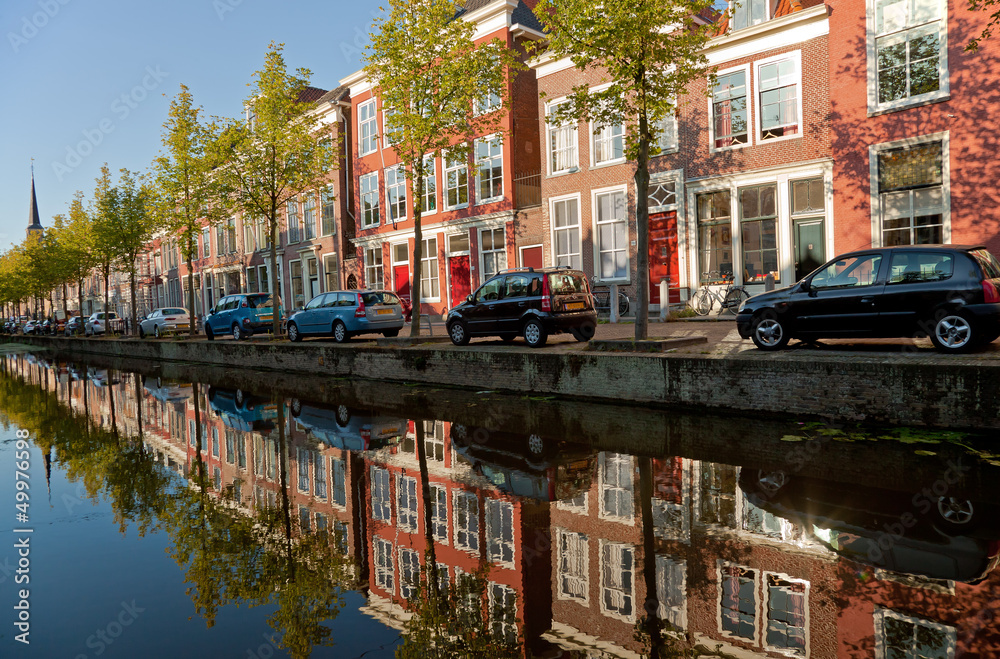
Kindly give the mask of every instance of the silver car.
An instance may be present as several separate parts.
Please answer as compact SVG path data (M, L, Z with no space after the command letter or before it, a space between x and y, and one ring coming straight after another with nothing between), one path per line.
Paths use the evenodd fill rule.
M114 333L121 333L121 320L115 312L97 312L90 316L85 325L85 336L105 334L110 329Z
M144 337L152 335L159 339L165 333L189 330L190 324L190 315L186 309L177 307L156 308L139 323L139 336Z

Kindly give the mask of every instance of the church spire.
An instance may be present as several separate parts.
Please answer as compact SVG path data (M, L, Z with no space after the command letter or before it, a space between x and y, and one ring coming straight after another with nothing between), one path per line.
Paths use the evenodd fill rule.
M33 164L32 162L31 175L31 199L29 221L27 229L28 236L35 232L41 233L44 230L40 222L37 204L33 173Z

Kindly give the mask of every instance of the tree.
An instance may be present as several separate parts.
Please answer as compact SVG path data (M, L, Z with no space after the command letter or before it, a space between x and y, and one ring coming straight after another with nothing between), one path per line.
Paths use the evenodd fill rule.
M182 258L186 261L189 273L193 273L193 260L197 258L198 246L197 240L204 220L211 228L221 217L226 206L215 203L218 193L213 171L216 164L210 157L209 145L212 137L212 127L203 125L200 120L201 108L193 106L193 96L183 83L178 94L171 102L168 117L162 136L162 143L165 150L154 162L160 220L170 234L179 237ZM188 303L190 313L195 313L194 276L189 276ZM189 327L190 336L195 336L196 325L193 321Z
M365 53L365 71L375 87L385 113L391 113L391 126L384 140L392 145L404 168L414 215L414 237L411 335L419 336L422 262L422 204L427 166L447 148L449 159L469 159L473 146L470 140L475 135L495 133L502 142L504 113L495 109L480 113L473 112L475 101L497 97L501 107L510 108L510 75L522 66L514 51L499 39L477 46L473 40L476 26L473 22L456 19L462 4L452 1L430 0L389 0L389 15L375 18L372 28L371 42Z
M83 315L83 288L84 280L98 264L94 248L94 240L93 223L84 206L84 194L78 190L69 206L69 222L60 233L60 239L64 247L69 280L77 283L79 314Z
M312 72L302 67L290 75L283 57L283 45L272 42L266 55L264 68L254 73L256 80L250 97L244 102L248 112L245 120L222 120L211 150L212 157L223 163L214 172L219 189L219 202L241 211L245 222L252 218L264 217L270 237L268 277L274 311L272 329L274 336L279 336L281 323L280 293L276 286L279 225L279 209L305 191L314 190L324 184L334 164L332 140L322 136L320 127L312 115L313 104L301 100Z
M715 25L698 16L712 11L713 3L708 0L614 0L597 3L587 0L541 0L535 10L548 32L548 41L541 47L557 59L569 57L578 71L596 70L604 73L610 85L597 92L580 85L549 116L550 123L593 121L595 125L623 125L625 135L625 151L628 158L635 161L637 253L637 304L635 339L645 339L648 334L649 269L648 254L649 225L648 206L650 149L663 131L661 123L676 110L678 99L685 94L690 83L706 76L707 62L703 49L715 31Z
M95 264L104 282L104 312L108 313L110 277L115 262L118 257L117 236L115 224L118 212L118 201L116 192L112 186L110 170L106 162L101 168L101 175L97 178L91 210L93 239L92 246Z
M144 178L135 176L128 170L123 168L120 172L119 184L115 187L117 219L114 225L117 236L117 266L128 274L129 278L131 306L130 311L132 333L137 335L139 327L137 321L137 290L136 281L139 257L153 236L156 226L153 210L153 194L149 184Z
M992 11L988 18L987 24L979 35L975 37L966 45L965 50L969 52L976 52L982 42L992 37L993 30L1000 22L1000 0L968 0L969 9L973 11Z

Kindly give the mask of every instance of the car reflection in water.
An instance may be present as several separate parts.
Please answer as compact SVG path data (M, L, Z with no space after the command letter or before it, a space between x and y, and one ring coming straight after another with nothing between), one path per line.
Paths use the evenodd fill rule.
M746 469L740 475L740 486L750 503L773 514L804 525L817 540L839 555L862 564L886 570L937 579L974 583L984 580L1000 561L1000 507L951 496L935 496L932 491L901 492L868 486L843 484L767 471Z
M291 412L293 419L317 440L331 447L355 451L373 450L398 444L407 429L407 419L377 414L369 410L361 410L343 405L332 407L322 406L302 402L298 399L291 399Z
M541 501L558 501L572 499L586 492L590 489L596 467L595 454L589 447L532 434L492 430L481 427L452 424L451 435L456 451L474 470L502 492Z
M278 405L267 398L246 393L239 389L228 389L213 387L208 388L208 399L211 410L218 416L222 418L224 425L235 430L246 432L252 431L263 432L269 432L275 428L275 421L278 416Z
M160 377L149 377L143 376L143 387L153 398L162 402L171 403L180 403L190 398L193 390L191 383L176 383L162 380Z
M107 387L109 384L114 385L120 383L120 378L113 372L103 368L87 367L87 377L96 385L100 387Z

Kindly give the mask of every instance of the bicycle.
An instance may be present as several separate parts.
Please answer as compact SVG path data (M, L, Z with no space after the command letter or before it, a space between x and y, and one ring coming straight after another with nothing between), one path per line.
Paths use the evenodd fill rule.
M717 301L720 305L720 313L724 311L735 315L744 300L749 299L750 295L743 286L734 286L734 276L730 273L721 276L721 280L728 285L723 292L713 288L707 284L703 286L694 294L689 302L689 306L698 314L703 316L709 314ZM720 279L720 273L715 272L703 273L703 279L716 280Z
M594 298L594 306L596 311L610 314L611 306L610 302L611 290L610 286L601 285L600 287L607 290L597 292L598 285L595 277L591 279L591 292ZM618 313L619 317L627 315L630 308L630 299L623 291L619 290L618 297Z

